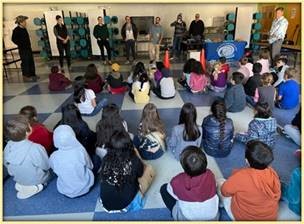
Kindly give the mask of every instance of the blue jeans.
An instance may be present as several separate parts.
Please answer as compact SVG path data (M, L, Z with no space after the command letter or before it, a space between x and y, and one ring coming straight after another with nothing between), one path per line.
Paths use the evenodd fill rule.
M93 168L92 171L95 176L98 174L99 173L97 173L101 165L101 161L100 157L94 154L95 155L93 155L90 157L93 164Z
M173 54L174 56L179 57L181 53L181 45L183 37L178 37L174 36L173 43Z
M255 107L256 102L255 104L254 100L252 96L246 95L246 99L247 103L248 103L252 106Z
M96 106L92 112L93 113L87 114L82 114L82 116L94 116L99 113L101 109L108 105L108 99L104 98L105 99L102 99L98 102Z
M139 147L141 144L141 140L136 134L133 139L133 143L135 147L138 151L141 157L146 160L152 160L160 158L164 153L163 149L162 148L158 148L160 149L154 153L147 151L143 149L139 149L141 148Z

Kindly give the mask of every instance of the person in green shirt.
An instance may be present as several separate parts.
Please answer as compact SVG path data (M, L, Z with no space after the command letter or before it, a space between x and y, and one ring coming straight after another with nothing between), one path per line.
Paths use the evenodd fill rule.
M106 24L104 24L103 19L100 15L97 19L99 24L95 25L93 32L94 37L97 39L97 43L99 47L100 48L102 61L103 61L106 66L107 62L105 61L104 48L105 47L107 51L108 60L108 64L112 65L111 58L111 52L109 42L109 34L108 29Z

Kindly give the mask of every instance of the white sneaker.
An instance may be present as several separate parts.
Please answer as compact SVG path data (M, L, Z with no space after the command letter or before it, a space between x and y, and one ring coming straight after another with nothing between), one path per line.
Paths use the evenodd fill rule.
M40 185L28 186L21 185L17 187L22 191L18 191L17 196L18 199L25 199L29 198L34 195L38 193L44 189L42 188L44 188L42 184L38 184ZM19 188L20 187L22 188Z

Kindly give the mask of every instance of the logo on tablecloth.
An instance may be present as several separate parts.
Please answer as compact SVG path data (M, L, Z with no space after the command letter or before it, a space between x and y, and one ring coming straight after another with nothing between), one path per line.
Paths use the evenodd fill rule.
M217 49L217 53L219 56L220 57L226 57L227 59L232 58L234 57L237 50L236 46L234 44L230 43L224 43L220 45Z

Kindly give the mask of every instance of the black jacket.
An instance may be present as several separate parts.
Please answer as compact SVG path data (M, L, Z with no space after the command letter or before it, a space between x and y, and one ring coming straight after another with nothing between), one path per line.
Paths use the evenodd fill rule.
M13 43L15 43L18 47L18 48L22 50L23 49L31 49L31 45L30 38L28 32L26 28L22 28L19 26L18 26L13 30L12 39Z
M226 119L224 130L224 137L221 141L220 138L220 124L218 120L212 115L208 115L208 116L204 118L202 125L203 134L202 137L202 146L206 153L211 156L216 157L224 157L230 154L231 149L233 144L233 140L234 128L233 121L229 118Z
M189 31L189 35L191 35L195 36L200 35L202 37L203 37L204 29L204 22L201 20L200 19L197 23L195 20L193 20L190 25Z
M135 40L137 40L138 32L136 25L133 23L131 23L134 37ZM126 38L126 24L127 26L126 22L122 27L121 31L121 35L124 41Z
M253 96L255 95L255 91L258 87L262 86L261 77L261 75L259 74L254 74L254 76L250 77L244 86L245 91L246 95L254 97Z

